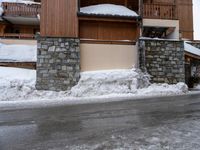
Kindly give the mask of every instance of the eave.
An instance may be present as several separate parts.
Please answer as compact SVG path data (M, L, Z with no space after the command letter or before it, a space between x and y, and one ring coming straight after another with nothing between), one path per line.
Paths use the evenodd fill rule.
M77 13L77 14L79 18L79 20L90 20L105 21L120 22L140 22L142 20L141 16L126 16L112 15L96 14L88 14L80 12Z

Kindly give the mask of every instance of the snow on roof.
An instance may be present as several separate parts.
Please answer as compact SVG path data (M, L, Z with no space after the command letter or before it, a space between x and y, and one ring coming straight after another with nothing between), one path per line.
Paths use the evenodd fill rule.
M136 12L129 9L124 6L111 4L98 4L100 5L95 5L84 7L83 6L80 10L80 12L86 14L100 15L104 15L121 16L127 16L134 17L139 15Z
M37 46L35 45L13 45L15 44L9 45L0 43L0 61L3 62L36 62L37 58Z
M0 0L0 3L4 2L17 3L31 4L39 4L41 3L35 2L32 0Z
M200 56L200 49L197 48L186 42L184 42L184 47L185 51L195 55Z

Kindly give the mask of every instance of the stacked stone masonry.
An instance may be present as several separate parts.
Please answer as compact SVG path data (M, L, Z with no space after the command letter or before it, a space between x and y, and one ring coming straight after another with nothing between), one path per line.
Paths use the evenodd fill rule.
M37 78L36 87L38 90L42 90L63 91L68 90L72 87L78 83L80 76L80 41L79 39L69 38L45 38L39 37L38 40L37 69Z
M165 83L174 84L180 82L185 82L185 66L184 49L184 45L183 41L176 41L168 40L170 41L165 40L145 39L140 39L139 41L140 61L140 68L144 71L148 72L152 77L152 79L151 77L153 83Z

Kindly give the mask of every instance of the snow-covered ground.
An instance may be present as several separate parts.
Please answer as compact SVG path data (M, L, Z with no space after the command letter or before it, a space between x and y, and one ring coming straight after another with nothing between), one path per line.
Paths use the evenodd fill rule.
M37 46L35 45L17 45L13 44L9 45L0 43L0 61L3 62L14 62L12 61L17 62L36 62L37 58Z
M69 100L71 102L77 100L88 100L89 103L95 98L99 98L99 100L106 98L125 97L134 97L158 95L168 95L183 94L187 92L187 86L183 83L179 83L175 85L161 84L149 84L148 76L139 71L135 69L129 70L118 70L106 71L90 72L82 73L80 81L78 85L74 87L71 91L56 92L50 91L37 91L35 88L36 74L36 70L31 70L12 68L0 67L0 101L8 102L9 101L43 101L54 100L52 101L60 100L65 102Z
M193 89L200 90L200 84L198 85Z

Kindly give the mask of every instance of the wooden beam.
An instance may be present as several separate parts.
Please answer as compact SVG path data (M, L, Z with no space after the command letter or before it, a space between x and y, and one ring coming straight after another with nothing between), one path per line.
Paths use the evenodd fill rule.
M124 0L124 4L127 8L128 6L128 0Z
M113 22L121 22L134 23L138 23L138 21L133 19L121 19L113 18L115 19L110 18L106 18L92 17L86 17L83 16L79 17L79 20L85 20L98 21Z
M185 52L185 56L190 57L194 59L196 59L200 60L200 56L195 55L188 52Z
M89 39L80 39L81 43L85 43L96 44L113 44L128 45L136 45L136 41L130 41L116 40L103 40Z

